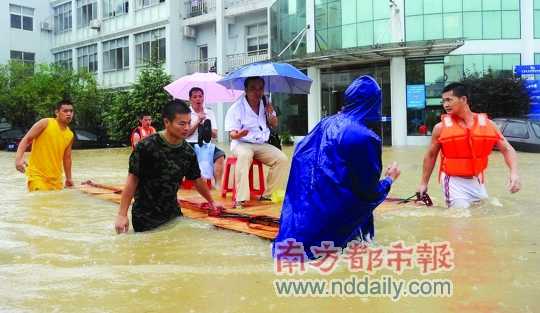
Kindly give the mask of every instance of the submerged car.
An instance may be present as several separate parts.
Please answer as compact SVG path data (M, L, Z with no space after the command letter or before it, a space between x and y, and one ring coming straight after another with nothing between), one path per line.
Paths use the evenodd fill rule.
M92 149L103 148L120 147L125 146L120 143L108 140L106 137L99 136L91 131L83 129L72 129L75 136L75 139L73 145L73 149ZM20 142L26 133L23 129L17 128L12 128L0 131L0 150L16 151ZM26 151L30 151L31 147L30 145Z
M25 131L23 129L19 128L8 128L10 129L5 129L1 131L0 132L0 150L15 151L17 150L18 145L24 136L25 135Z
M108 140L105 136L100 136L89 130L81 129L73 129L75 136L75 140L73 144L73 149L89 149L106 148L119 147L126 146L117 142Z
M499 128L504 136L513 147L518 151L540 153L540 121L526 118L496 118L492 120Z

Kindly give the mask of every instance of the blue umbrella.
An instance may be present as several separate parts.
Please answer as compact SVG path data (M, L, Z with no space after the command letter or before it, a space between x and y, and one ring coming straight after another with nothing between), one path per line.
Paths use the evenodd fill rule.
M244 90L244 82L246 78L253 76L258 76L264 79L265 83L265 91L270 92L296 94L307 94L309 93L312 80L307 76L295 67L286 63L275 63L267 62L259 62L250 64L233 71L217 82L218 83L230 89L237 90Z

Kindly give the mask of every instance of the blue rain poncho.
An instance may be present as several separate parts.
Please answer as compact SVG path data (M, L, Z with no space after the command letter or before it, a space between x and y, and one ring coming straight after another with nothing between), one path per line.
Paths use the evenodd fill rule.
M365 125L369 122L379 122L381 118L381 90L375 80L368 76L362 76L351 83L345 92L345 105L342 112L324 119L298 144L293 155L290 174L280 220L280 229L274 244L274 256L278 253L276 244L290 238L302 243L308 258L315 258L309 247L320 246L322 241L333 241L335 246L345 248L348 242L355 239L371 240L374 236L373 210L384 201L390 189L391 179L387 178L380 180L382 163L381 159L382 147L380 138Z

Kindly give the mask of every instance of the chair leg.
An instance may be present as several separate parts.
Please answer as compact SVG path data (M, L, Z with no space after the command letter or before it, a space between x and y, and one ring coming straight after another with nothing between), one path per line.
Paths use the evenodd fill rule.
M264 194L265 190L265 179L263 170L263 166L260 162L258 165L259 183L259 192L261 196Z
M226 198L226 195L229 190L229 177L231 164L228 162L226 162L225 167L224 175L222 181L222 185L221 196L222 198Z

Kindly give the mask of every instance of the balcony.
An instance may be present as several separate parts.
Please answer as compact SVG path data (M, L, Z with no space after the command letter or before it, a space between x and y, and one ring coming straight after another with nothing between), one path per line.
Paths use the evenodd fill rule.
M185 0L185 18L184 25L192 26L193 25L198 25L214 21L216 17L216 0ZM224 0L224 13L225 17L231 17L257 11L264 11L270 6L273 1L269 0Z
M215 11L216 7L216 0L187 0L189 1L185 1L186 13L186 18L190 18L210 13Z
M231 54L226 56L226 72L232 71L244 65L256 62L267 60L269 59L268 50L263 48L262 50L258 50L245 53L235 54Z
M186 61L185 63L186 65L186 70L187 74L192 74L196 72L215 72L216 70L216 58L210 58L206 59L202 59Z
M268 51L266 49L262 50L254 51L248 53L232 54L226 56L226 65L225 63L226 74L244 65L269 59ZM197 72L216 72L216 58L210 58L206 59L185 61L187 74L191 74Z

